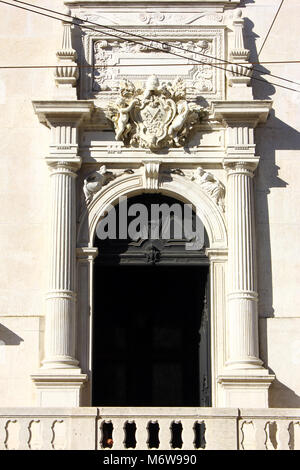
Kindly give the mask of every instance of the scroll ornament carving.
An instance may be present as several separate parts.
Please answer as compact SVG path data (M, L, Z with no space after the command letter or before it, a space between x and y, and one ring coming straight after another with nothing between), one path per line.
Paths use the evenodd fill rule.
M171 83L163 83L160 85L158 78L153 75L148 78L146 85L145 90L137 89L133 83L127 80L121 81L120 86L119 96L115 103L110 104L107 111L107 117L113 122L115 129L115 137L117 141L122 141L127 145L144 148L148 148L152 151L162 148L169 147L180 147L184 146L190 132L201 120L206 113L205 109L193 103L186 102L186 88L182 79L178 78Z
M134 171L130 169L125 170L121 173L117 175L112 172L107 171L106 165L102 165L98 171L95 171L84 179L83 190L86 204L89 204L92 200L95 194L101 190L103 186L107 185L111 181L125 173L129 173L130 175Z
M225 195L225 188L223 184L214 175L200 167L198 167L193 173L191 180L196 182L200 185L203 190L209 194L216 204L220 206L223 212L225 209L224 201Z
M170 52L173 47L183 47L189 51L186 55L187 59L195 60L199 58L199 54L201 54L201 65L194 65L191 77L191 82L189 86L196 91L208 93L213 90L213 70L210 64L212 61L211 54L213 54L212 43L210 40L203 39L195 41L180 41L158 42L150 39L141 44L134 44L128 41L117 41L99 40L94 43L94 62L96 66L93 73L93 92L106 91L111 91L115 92L119 84L117 67L110 67L118 64L118 58L124 54L129 54L144 53L148 58L153 57L162 52ZM178 50L174 48L174 53ZM156 35L153 32L152 37Z

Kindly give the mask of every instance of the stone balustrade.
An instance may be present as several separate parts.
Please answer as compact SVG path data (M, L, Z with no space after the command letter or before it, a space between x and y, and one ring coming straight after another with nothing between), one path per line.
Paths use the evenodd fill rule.
M300 409L264 409L174 408L92 408L22 408L0 409L0 450L76 450L80 449L117 450L135 449L140 450L217 450L300 450Z

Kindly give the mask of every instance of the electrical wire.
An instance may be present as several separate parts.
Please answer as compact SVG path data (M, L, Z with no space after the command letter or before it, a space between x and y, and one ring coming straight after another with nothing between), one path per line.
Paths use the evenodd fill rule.
M38 9L70 18L75 21L80 21L99 27L123 34L126 34L132 37L136 37L143 40L155 42L165 47L169 47L169 44L155 39L149 39L139 34L122 30L111 26L104 25L90 21L91 20L84 20L76 16L73 16L67 13L61 13L55 10L50 9L39 6L20 0L12 0L12 1L36 8ZM289 79L273 74L268 71L263 71L253 67L251 69L261 75L269 75L274 78L294 84L299 85L299 83ZM198 51L194 51L193 54L200 55L212 59L217 60L223 63L232 65L236 65L236 63L228 61L229 60L219 58L206 54L202 53ZM180 46L172 45L172 48L178 49L186 52L190 52L189 50ZM274 23L284 0L282 2L270 29ZM82 26L83 25L76 25L82 27ZM250 63L253 65L256 63Z
M258 58L261 53L269 36L275 22L278 16L282 6L284 2L284 0L282 0L280 5L276 13L274 18L268 31L261 47L258 54ZM17 0L16 0L14 1L19 1Z
M34 10L0 0L0 4L1 3L11 6L43 16L60 21L63 21L68 24L74 24L74 22L72 21L63 20L60 18ZM112 37L116 37L130 42L144 46L144 43L139 42L131 39L126 38L126 39L111 33L104 33L89 26L76 24L81 30L82 28L105 34ZM153 46L149 46L152 50L156 50L160 52L164 52L182 58L186 59L188 57L173 52L167 51L162 51L162 49ZM300 91L289 87L271 82L267 82L270 84L281 88L300 93ZM193 58L188 58L188 60L201 65L207 65L211 66L210 63L199 61ZM265 80L252 76L252 80L260 81L261 82L266 83ZM226 72L224 68L216 65L212 65L215 68L222 70ZM70 15L66 15L62 13L58 12L56 13L62 16L72 16ZM42 8L35 5L31 5L37 8ZM243 72L238 75L244 76ZM78 20L76 17L72 17L73 19ZM148 42L151 39L145 38ZM101 24L96 26L101 28ZM110 26L106 28L111 29ZM127 34L133 34L125 32Z
M83 65L77 64L76 67L81 68L92 68L96 69L105 68L111 68L134 67L155 67L157 66L161 68L162 64L153 64L149 65L143 64L139 64L134 64L104 64L96 65L98 64L90 65ZM0 69L37 69L56 68L61 65L57 64L55 65L8 65L0 66ZM300 63L300 59L299 61L267 62L273 64L295 64ZM193 64L187 62L188 63L168 63L167 66L177 66L175 67L191 65ZM74 67L74 65L63 65L63 68ZM211 66L217 65L219 64L209 63L206 65ZM242 65L245 63L237 63L237 65Z

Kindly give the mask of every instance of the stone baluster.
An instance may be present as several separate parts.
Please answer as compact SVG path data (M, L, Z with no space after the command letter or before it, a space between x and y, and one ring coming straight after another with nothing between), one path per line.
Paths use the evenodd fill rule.
M290 450L289 444L290 442L290 431L289 429L290 421L282 419L281 419L277 421L278 430L277 435L277 441L278 443L277 450Z
M160 443L159 446L159 450L167 450L171 449L171 423L170 419L162 418L159 421L159 439Z
M19 443L18 450L29 450L30 430L29 432L30 419L28 418L22 418L24 419L20 419L19 441Z
M135 449L138 450L143 450L148 448L148 440L149 436L148 429L148 419L138 418L140 419L135 420L136 427L136 431L135 435L136 439L136 445Z
M124 443L125 441L125 424L124 419L116 418L114 419L113 420L113 432L112 437L113 441L113 445L112 449L115 450L123 450L125 447Z
M52 424L53 426L53 418L44 418L43 416L42 425L42 450L53 450L53 438L54 440Z
M7 434L5 424L6 426L6 418L0 418L0 451L6 449L5 443Z
M181 421L182 425L182 439L183 443L182 446L182 450L194 450L194 445L195 437L194 426L195 420L186 418L187 419L185 419Z
M256 444L255 449L258 450L266 450L267 434L266 429L266 425L267 427L265 420L255 420L254 425L255 433L254 431L255 437L255 442Z

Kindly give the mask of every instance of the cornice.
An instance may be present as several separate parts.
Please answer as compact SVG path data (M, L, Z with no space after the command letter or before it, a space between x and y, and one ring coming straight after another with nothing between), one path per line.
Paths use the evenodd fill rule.
M46 124L47 124L49 118L54 117L63 118L65 117L78 119L86 118L90 117L91 113L94 108L94 104L92 100L76 100L72 101L64 100L46 100L42 101L32 101L35 113L37 114L40 122Z
M154 6L169 5L181 5L187 8L186 1L182 0L109 0L68 0L63 3L68 6L72 6L76 5L81 6L111 6L109 7L122 5L124 6L128 5L152 7ZM189 0L189 5L195 5L200 7L221 6L236 6L240 4L240 0Z
M212 101L212 111L211 118L221 121L237 121L235 120L245 121L252 120L254 127L259 122L266 122L270 111L272 107L272 102L271 100L231 101L226 100L222 101Z

